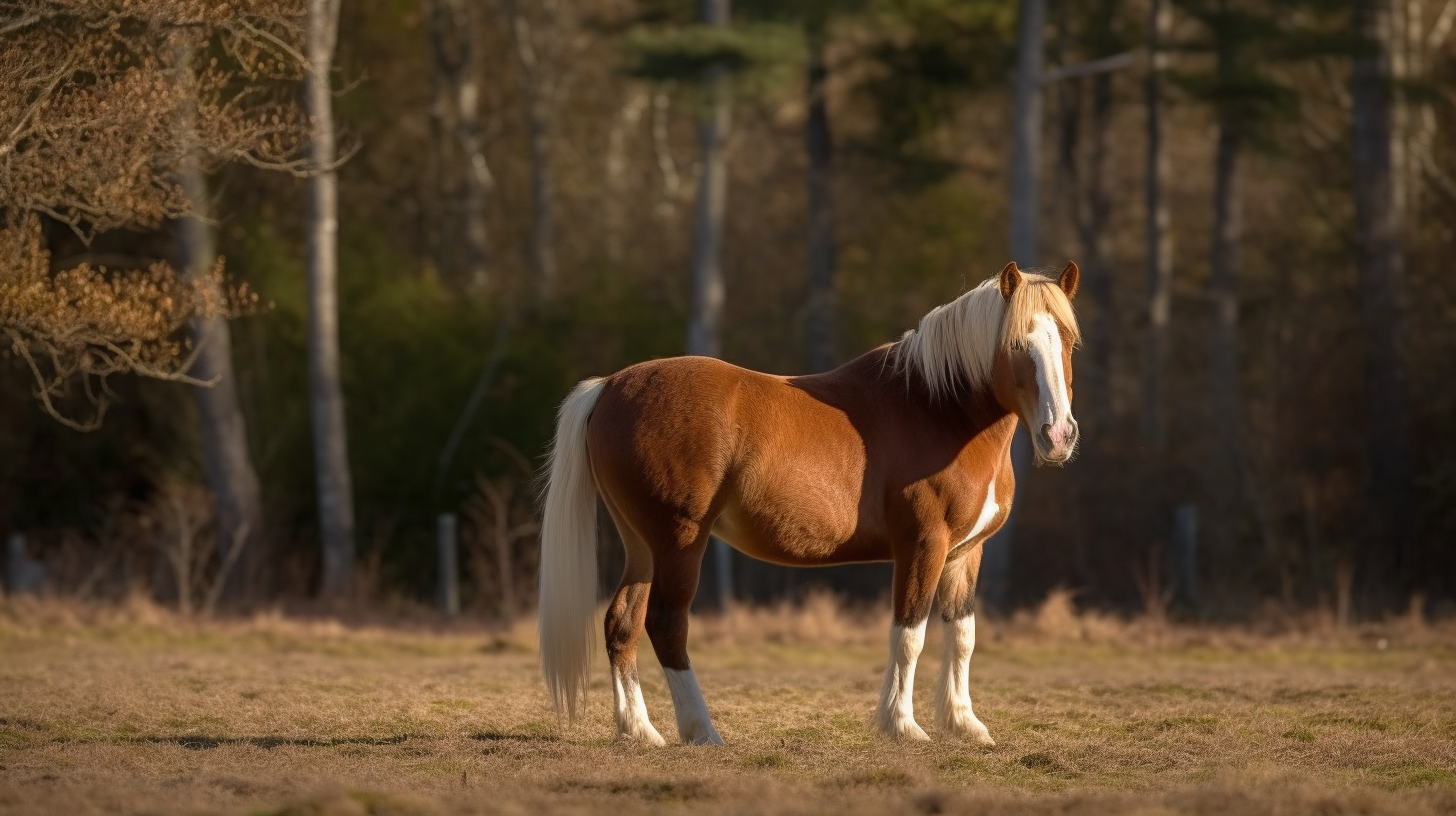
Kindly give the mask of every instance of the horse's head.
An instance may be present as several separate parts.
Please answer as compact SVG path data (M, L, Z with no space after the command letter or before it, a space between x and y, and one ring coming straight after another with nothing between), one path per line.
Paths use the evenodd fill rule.
M1078 286L1079 268L1070 261L1055 282L1039 275L1023 275L1013 261L1002 270L997 284L1008 305L1002 328L1006 338L993 365L992 380L995 396L1005 410L1015 413L1030 433L1038 461L1061 464L1069 460L1075 451L1079 433L1072 411L1072 353L1077 337L1076 323L1069 304Z

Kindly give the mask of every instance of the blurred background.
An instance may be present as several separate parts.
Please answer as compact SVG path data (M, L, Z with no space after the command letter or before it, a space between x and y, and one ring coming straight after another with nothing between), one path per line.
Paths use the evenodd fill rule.
M105 599L141 594L190 610L326 599L403 610L441 603L484 618L515 618L534 606L536 475L559 402L576 381L646 359L695 352L776 374L827 370L914 327L922 315L1016 260L1025 268L1079 262L1084 345L1074 357L1082 452L1069 467L1024 469L1012 528L989 545L982 604L1006 613L1065 588L1080 606L1209 620L1315 610L1343 622L1410 610L1449 616L1456 593L1456 383L1456 286L1449 266L1456 209L1456 41L1452 0L702 0L323 0L231 3L4 0L0 15L0 204L5 230L0 315L9 353L0 364L0 525L6 590ZM818 586L870 600L888 590L888 566L798 572L733 557L723 583L711 561L705 586L746 602L794 599ZM602 581L614 584L621 555L606 524ZM442 541L459 587L442 593ZM221 381L203 395L178 375Z

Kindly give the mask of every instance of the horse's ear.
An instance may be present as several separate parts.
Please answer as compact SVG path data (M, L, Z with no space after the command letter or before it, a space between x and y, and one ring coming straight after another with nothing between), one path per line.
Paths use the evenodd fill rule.
M1008 301L1021 283L1021 274L1015 261L1011 261L1000 271L998 284L1000 291L1004 298Z
M1075 296L1079 283L1080 270L1075 262L1070 261L1062 272L1058 280L1058 284L1069 300Z

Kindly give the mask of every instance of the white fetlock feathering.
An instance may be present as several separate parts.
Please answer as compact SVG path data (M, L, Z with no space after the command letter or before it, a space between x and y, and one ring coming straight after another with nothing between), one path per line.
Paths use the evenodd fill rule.
M969 662L975 646L975 616L970 616L946 623L943 677L938 696L937 725L941 730L951 734L972 737L978 744L990 746L995 744L986 727L974 714L969 689Z
M678 670L663 668L670 691L676 715L679 736L684 744L699 745L724 745L723 740L714 727L699 685L692 669Z
M664 746L666 742L650 721L642 695L635 667L629 670L623 670L613 665L613 672L614 718L619 736L657 746Z
M878 725L881 732L892 737L926 741L930 738L915 721L913 710L913 694L915 669L918 658L923 648L926 619L910 627L891 626L889 659L878 712Z

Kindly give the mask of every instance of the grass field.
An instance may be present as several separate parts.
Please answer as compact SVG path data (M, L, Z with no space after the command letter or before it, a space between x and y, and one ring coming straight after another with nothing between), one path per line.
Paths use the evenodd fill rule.
M436 814L471 813L1202 813L1456 814L1456 629L1397 622L1353 631L1269 634L1076 618L1062 602L1018 621L984 622L972 672L975 707L999 743L991 750L944 738L927 745L898 744L878 737L870 724L885 658L883 621L873 614L838 615L823 600L795 612L739 611L725 619L695 622L693 659L726 747L645 748L612 740L604 657L586 719L571 728L559 727L544 700L529 625L508 631L415 624L361 625L268 616L208 623L180 620L147 605L90 609L56 602L0 601L0 813ZM932 624L916 692L920 720L934 738L930 705L939 666L939 629ZM643 683L653 719L666 736L675 733L665 684L644 648Z

